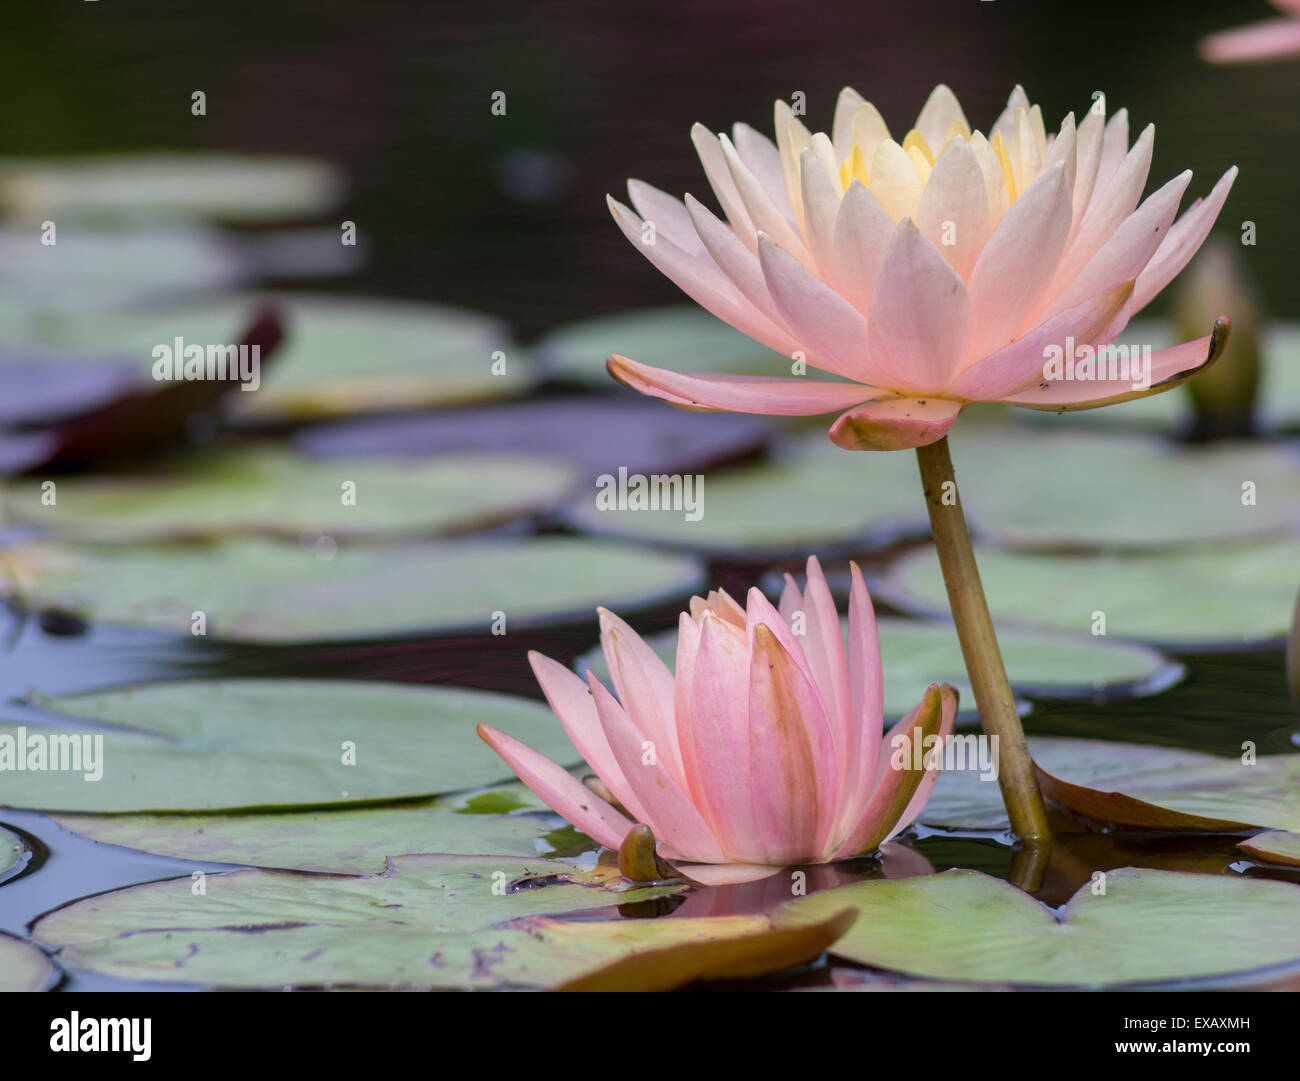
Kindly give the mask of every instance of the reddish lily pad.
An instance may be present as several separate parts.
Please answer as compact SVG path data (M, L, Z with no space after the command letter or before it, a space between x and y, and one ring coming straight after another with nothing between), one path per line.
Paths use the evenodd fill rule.
M1300 832L1270 831L1239 842L1238 848L1263 862L1300 867Z

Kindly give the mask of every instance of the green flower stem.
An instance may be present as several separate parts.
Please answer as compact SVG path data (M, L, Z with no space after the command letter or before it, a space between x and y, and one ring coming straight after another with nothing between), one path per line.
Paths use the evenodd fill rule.
M918 462L931 525L953 617L984 732L989 738L996 737L999 757L998 779L1013 831L1027 843L1050 842L1051 833L1035 771L995 635L958 492L946 436L935 443L917 448Z

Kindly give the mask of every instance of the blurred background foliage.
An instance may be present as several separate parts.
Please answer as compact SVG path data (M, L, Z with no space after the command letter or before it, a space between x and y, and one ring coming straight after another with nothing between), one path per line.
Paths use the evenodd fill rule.
M346 289L436 300L489 311L508 318L525 338L575 317L680 299L676 289L628 248L608 218L603 197L634 175L676 194L707 188L687 135L695 120L722 131L739 119L771 132L771 100L805 92L810 126L827 128L838 89L847 82L877 104L897 134L907 129L934 82L951 84L977 128L991 123L1014 83L1022 82L1053 128L1068 110L1080 115L1100 89L1112 110L1126 105L1136 132L1149 121L1158 126L1152 185L1189 166L1197 173L1188 197L1204 194L1230 163L1242 171L1218 228L1227 234L1254 220L1259 242L1245 257L1268 309L1282 316L1297 310L1295 179L1300 163L1300 69L1284 64L1214 69L1196 57L1201 35L1276 14L1264 0L1052 3L1027 0L920 0L907 4L829 0L669 0L645 5L507 0L486 4L374 0L364 4L247 0L150 4L70 0L9 8L0 47L0 124L8 156L160 149L223 149L312 155L341 164L355 185L346 211L373 244L368 264ZM207 92L207 116L190 115L190 93ZM491 94L506 92L506 116L491 116Z

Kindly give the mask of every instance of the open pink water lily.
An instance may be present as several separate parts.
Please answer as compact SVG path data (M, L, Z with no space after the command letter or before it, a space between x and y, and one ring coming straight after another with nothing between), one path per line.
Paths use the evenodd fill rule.
M1207 36L1200 42L1200 52L1205 59L1215 63L1258 62L1300 58L1300 0L1272 0L1273 5L1287 13L1286 17L1276 18Z
M830 430L831 440L845 449L904 449L938 441L966 404L991 400L1051 411L1091 408L1170 389L1214 359L1227 332L1226 319L1209 336L1151 354L1149 371L1140 382L1094 366L1060 379L1044 373L1051 351L1114 344L1131 317L1163 289L1200 247L1220 211L1237 172L1230 168L1208 196L1174 221L1192 173L1183 172L1139 204L1152 159L1153 127L1147 127L1130 148L1126 111L1106 120L1100 98L1077 125L1073 113L1049 136L1039 110L1018 86L988 136L972 131L953 92L939 85L902 142L893 140L878 111L850 88L839 95L831 134L810 132L784 101L776 102L776 144L743 123L728 138L696 125L691 134L725 221L689 195L680 201L638 180L628 182L633 210L611 198L611 212L627 236L652 263L706 309L758 341L845 381L787 377L702 375L660 370L615 354L608 368L622 383L682 407L788 416L843 411Z
M481 723L479 733L543 802L598 842L617 850L637 823L651 828L663 858L693 864L685 872L700 881L740 881L794 864L826 862L874 852L917 817L938 777L938 761L928 752L951 733L958 697L950 685L930 685L918 707L883 736L883 683L874 612L860 572L853 567L847 640L816 557L809 559L804 591L789 578L777 609L758 589L750 589L744 609L722 590L692 599L689 611L680 615L675 674L622 619L600 609L602 647L618 698L588 671L585 682L561 664L534 652L529 655L535 675L568 736L613 798L608 802L555 763L506 734Z

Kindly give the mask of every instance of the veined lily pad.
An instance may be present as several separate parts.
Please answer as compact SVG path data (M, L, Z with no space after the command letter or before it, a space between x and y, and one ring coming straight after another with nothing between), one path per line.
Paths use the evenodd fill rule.
M332 165L306 158L257 156L228 153L194 153L190 154L137 154L38 160L10 159L0 163L0 204L17 217L38 221L47 218L123 222L206 218L235 224L317 217L340 203L344 190L342 175Z
M0 932L0 992L28 992L48 990L57 978L57 970L46 954L38 947L33 944Z
M56 503L48 505L48 479L16 480L0 488L0 525L29 524L60 538L99 543L200 540L226 536L265 535L296 539L306 531L329 536L379 538L464 532L549 509L575 484L578 474L564 463L517 455L483 453L435 455L418 461L370 458L320 461L271 449L220 456L202 455L168 471L105 476L74 477L56 480Z
M589 479L605 474L616 477L621 467L630 473L675 474L697 471L758 454L767 444L772 429L763 419L724 413L708 417L680 410L663 410L661 403L643 399L613 399L588 395L580 398L549 398L445 411L349 420L310 428L295 435L294 444L306 453L328 457L380 454L428 454L437 452L538 454L570 461Z
M937 979L1008 983L1022 986L1067 985L1098 987L1226 976L1300 959L1300 887L1281 882L1189 873L1124 868L1106 874L1103 894L1094 894L1091 884L1075 894L1060 916L1010 884L973 871L953 870L934 876L857 884L820 892L787 904L776 916L778 926L818 920L851 905L860 917L831 950L836 956L871 966Z
M1154 437L1070 430L1029 434L998 429L975 432L954 439L953 453L963 506L975 532L1007 546L1117 549L1174 547L1195 542L1220 542L1274 536L1300 527L1300 456L1279 447L1255 442L1216 443L1202 447L1179 446Z
M535 344L533 352L548 378L611 390L619 385L606 373L605 362L614 352L654 366L712 373L790 375L793 360L765 347L694 305L672 305L611 314L577 321L552 330Z
M1252 766L1238 759L1149 745L1038 736L1029 739L1030 751L1042 772L1045 795L1080 814L1108 823L1142 829L1235 832L1268 827L1300 831L1300 755L1260 756ZM980 781L975 773L944 771L920 818L927 825L974 829L1003 829L1008 824L997 786Z
M928 535L925 507L914 461L901 454L860 455L843 453L820 436L814 441L800 440L786 459L704 474L689 493L693 502L671 500L672 493L643 482L638 490L632 479L609 492L588 492L573 501L566 512L571 525L588 532L723 556L778 556L804 553L810 548L826 551L855 549L871 543L888 544L901 537ZM610 507L611 492L620 502Z
M390 683L325 680L182 680L36 701L42 709L57 714L59 725L46 723L41 713L0 724L0 751L23 756L29 768L4 773L4 801L11 806L46 810L108 812L269 808L387 800L449 792L509 778L510 771L478 737L474 728L481 720L506 730L560 762L577 761L579 757L544 703L481 691ZM77 763L69 747L59 762L79 768L50 769L58 734L79 734ZM42 771L29 764L40 746L48 760Z
M1300 867L1300 832L1270 831L1239 842L1238 846L1241 850L1254 857L1265 862Z
M999 643L1013 689L1022 693L1058 697L1092 696L1101 692L1142 694L1165 689L1180 677L1182 667L1146 647L1102 641L1089 637L1011 631L999 634ZM877 622L881 643L886 717L898 717L914 709L930 682L949 682L961 690L961 710L969 716L975 708L959 644L953 625L880 616ZM646 640L671 669L675 667L677 631L649 635ZM573 666L582 675L590 668L608 687L608 667L599 646L580 657Z
M986 548L976 550L980 573L993 617L999 624L1043 627L1081 634L1103 627L1107 636L1144 641L1180 650L1208 649L1267 643L1285 635L1291 620L1291 607L1300 570L1300 541L1282 541L1252 546L1221 546L1210 550L1138 555L1063 555L1015 553ZM898 559L874 592L909 612L937 617L947 612L947 597L934 548L925 546Z
M435 855L396 857L385 874L366 877L322 877L256 870L209 875L204 895L194 896L189 878L150 883L82 900L42 918L35 932L40 941L59 948L65 965L122 977L238 987L353 986L420 988L487 988L507 986L548 986L582 974L614 958L598 948L604 936L577 937L577 948L563 948L549 940L550 922L501 925L523 919L610 908L677 892L677 887L628 888L613 870L579 871L570 865L539 859Z
M25 842L16 834L0 826L0 883L11 877L25 865L31 853Z
M381 640L432 634L489 634L496 624L506 631L592 618L598 604L630 612L686 597L703 582L700 566L686 558L574 538L534 537L524 539L463 541L338 549L299 546L258 540L235 541L209 548L143 547L107 550L50 544L0 551L0 580L17 602L34 611L55 607L84 613L91 621L192 633L195 612L206 613L207 635L215 640L267 643Z
M531 368L524 351L512 345L505 327L495 319L473 312L417 302L304 293L272 293L224 298L165 309L136 309L91 315L47 315L35 326L19 325L0 335L14 344L43 345L103 353L105 357L137 361L143 378L151 378L154 347L182 342L207 346L227 343L255 308L271 300L282 313L289 337L257 391L239 393L230 400L237 415L255 419L310 418L475 402L515 396L531 384Z
M567 832L553 829L544 816L500 814L457 813L449 799L385 807L237 815L58 815L53 818L63 828L101 842L189 860L313 872L360 875L383 873L389 858L400 855L430 853L529 857L550 855L556 850L547 834Z

